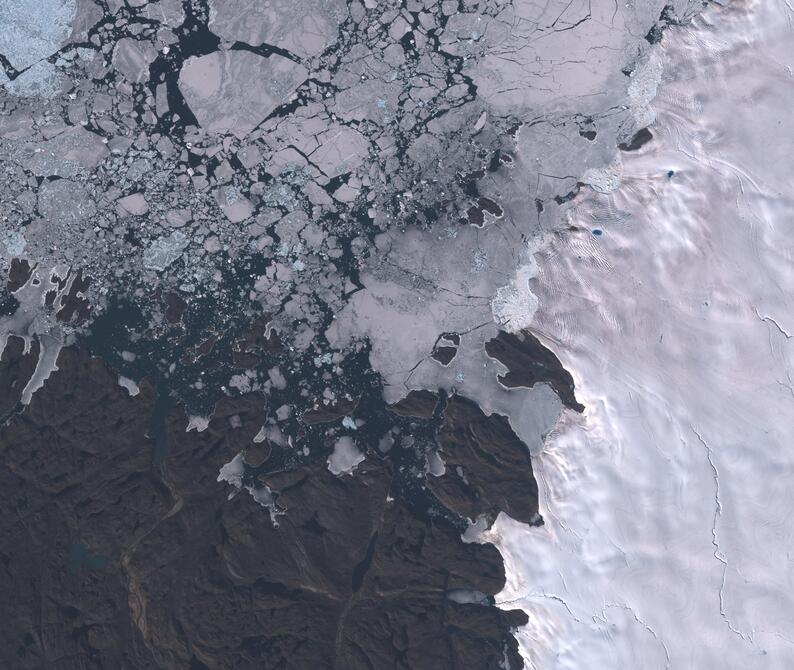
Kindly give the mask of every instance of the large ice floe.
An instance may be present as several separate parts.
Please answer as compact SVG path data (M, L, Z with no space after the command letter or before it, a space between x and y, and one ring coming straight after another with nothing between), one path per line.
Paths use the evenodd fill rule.
M533 286L540 302L532 325L574 375L585 415L567 414L535 462L545 526L531 529L502 515L490 533L507 559L508 584L498 598L504 607L524 607L531 621L519 634L528 668L684 668L701 669L794 668L794 528L793 507L794 362L794 187L791 182L794 90L794 11L787 1L768 1L712 6L689 26L667 32L663 45L664 74L654 104L653 142L624 156L622 184L615 192L590 194L568 213L576 231L553 240L537 256L539 275Z

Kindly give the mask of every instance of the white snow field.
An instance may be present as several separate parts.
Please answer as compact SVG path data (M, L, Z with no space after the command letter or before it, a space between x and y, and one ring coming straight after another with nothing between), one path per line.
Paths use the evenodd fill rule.
M588 193L570 217L581 230L551 239L537 257L539 274L532 287L540 302L532 326L574 375L579 400L588 407L583 417L567 413L535 462L545 526L531 529L502 515L488 535L505 555L509 583L498 599L504 608L525 608L532 621L518 633L528 668L592 670L633 669L753 670L794 669L794 173L794 4L785 0L757 0L710 7L691 26L667 30L663 43L664 74L653 106L657 114L652 141L636 153L624 154L622 185L611 194Z

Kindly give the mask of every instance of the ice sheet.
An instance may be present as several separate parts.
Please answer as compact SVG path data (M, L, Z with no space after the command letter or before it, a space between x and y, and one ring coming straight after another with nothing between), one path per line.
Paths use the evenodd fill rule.
M571 221L581 230L552 240L538 256L539 276L533 287L539 302L533 326L576 378L578 396L587 407L583 418L567 414L535 462L546 526L532 529L501 516L491 533L505 556L509 582L499 598L505 606L526 608L532 620L519 634L528 668L546 669L692 668L703 669L794 668L794 444L794 382L791 375L794 356L794 195L791 142L794 132L794 9L783 0L713 6L691 26L667 31L664 41L665 74L655 101L654 140L637 153L624 154L622 186L611 194L592 193L572 212Z

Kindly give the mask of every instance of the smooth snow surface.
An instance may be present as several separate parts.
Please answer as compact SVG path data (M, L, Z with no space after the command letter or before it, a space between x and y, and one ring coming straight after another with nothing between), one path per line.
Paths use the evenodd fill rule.
M519 634L528 669L794 669L794 244L794 6L782 0L712 5L692 26L667 30L663 44L665 72L655 103L654 140L636 153L624 154L622 185L613 193L588 195L570 218L582 230L556 238L537 256L539 275L533 286L539 301L532 328L551 346L576 379L578 397L588 407L583 418L567 414L535 462L545 526L533 529L501 516L490 534L505 555L509 582L498 598L505 608L522 607L532 621Z

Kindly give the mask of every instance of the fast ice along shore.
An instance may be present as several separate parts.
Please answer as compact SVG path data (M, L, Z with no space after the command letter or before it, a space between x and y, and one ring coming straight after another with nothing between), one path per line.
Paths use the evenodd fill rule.
M497 543L505 558L509 582L498 599L507 608L521 606L531 621L518 635L529 668L794 668L794 522L790 486L794 465L789 436L794 434L794 270L792 161L789 149L794 123L788 111L794 102L794 10L784 1L712 6L687 27L667 32L663 45L665 70L655 103L654 141L624 159L622 185L611 194L589 194L569 214L576 231L553 240L537 256L539 274L532 288L540 301L532 326L574 375L585 416L566 415L535 461L545 526L531 529L502 515L486 538Z

